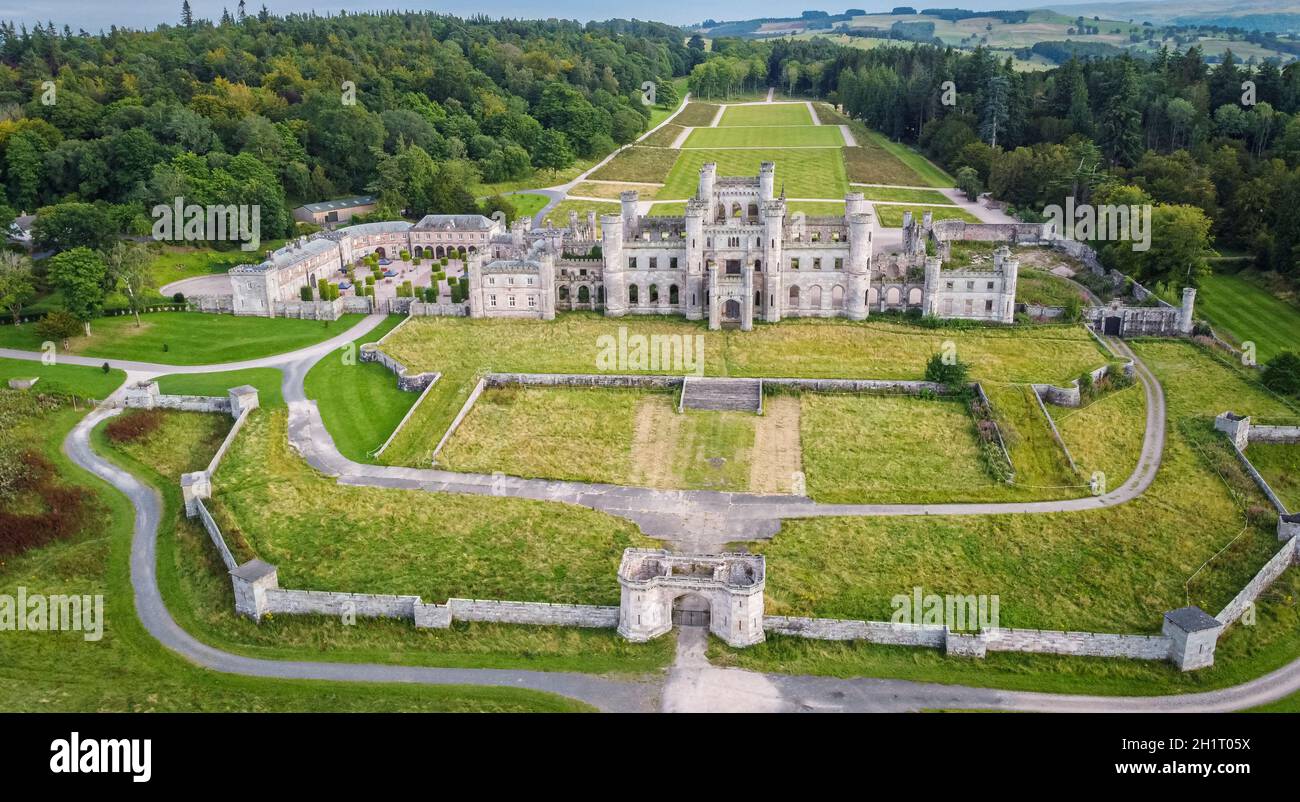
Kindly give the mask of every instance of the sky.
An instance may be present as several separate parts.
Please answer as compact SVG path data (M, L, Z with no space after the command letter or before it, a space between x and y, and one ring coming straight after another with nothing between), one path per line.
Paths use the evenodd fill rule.
M314 10L320 14L346 10L355 11L388 9L433 10L463 16L482 13L491 17L558 18L585 20L633 17L683 25L708 19L737 20L768 16L777 17L797 16L803 9L816 9L838 14L848 7L884 12L900 4L918 7L958 7L979 10L1039 7L1050 4L1042 0L970 0L927 3L907 0L847 3L839 6L820 5L810 0L715 0L707 5L691 0L659 0L651 4L622 0L497 0L489 4L478 0L452 0L445 2L406 0L265 0L265 5L276 15ZM52 19L60 30L65 25L95 33L113 24L134 28L153 27L160 23L177 24L182 0L135 0L121 5L107 0L0 0L0 19L32 24ZM233 11L239 0L190 0L196 18L220 19L223 6ZM245 0L250 14L260 7L264 0Z

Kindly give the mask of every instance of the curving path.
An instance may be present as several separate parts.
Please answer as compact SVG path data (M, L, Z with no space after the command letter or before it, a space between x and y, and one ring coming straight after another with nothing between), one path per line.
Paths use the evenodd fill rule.
M1300 659L1248 683L1220 690L1194 694L1148 697L1114 697L1023 692L896 680L776 675L710 666L704 657L702 632L682 627L678 661L665 677L657 675L622 680L579 673L489 669L454 669L250 658L207 646L179 627L167 610L156 580L156 540L162 505L156 491L94 453L89 446L89 433L99 422L121 411L101 406L77 424L63 446L72 461L105 480L127 496L136 511L129 565L137 614L145 628L167 648L201 666L228 673L268 678L433 684L470 684L524 688L567 695L608 711L749 711L912 711L926 709L984 709L1047 712L1222 712L1264 705L1300 691ZM191 367L188 372L231 370L233 365L279 367L285 372L286 400L299 408L298 422L310 421L315 407L302 396L302 379L314 360L376 326L382 317L372 316L339 337L297 352L240 363ZM1141 362L1134 360L1148 395L1148 429L1142 462L1124 487L1129 499L1148 486L1158 464L1164 426L1164 405L1160 387ZM180 367L136 362L145 373L179 372ZM927 510L971 505L925 505ZM1120 353L1129 354L1123 343L1114 343ZM25 351L20 358L40 358ZM875 505L848 505L865 509Z

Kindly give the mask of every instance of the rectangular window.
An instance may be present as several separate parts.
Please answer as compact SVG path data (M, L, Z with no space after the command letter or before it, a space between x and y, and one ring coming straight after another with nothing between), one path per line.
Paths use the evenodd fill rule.
M994 290L994 282L992 281L988 281L987 284L987 290L991 291Z
M834 263L834 270L842 270L844 262L843 258L836 257Z
M993 308L993 300L986 300L985 305L985 312L992 312Z
M974 289L974 281L967 281L967 285L966 289L969 291L973 291Z
M510 307L514 307L516 304L516 298L513 294L508 297L508 302Z
M790 270L799 270L799 258L792 258L790 262Z
M490 299L490 306L496 306L497 304L497 296L491 294Z
M628 269L636 269L637 265L637 261L636 257L629 257L628 262Z
M669 265L670 269L674 269L674 270L678 268L678 261L677 257L669 257Z
M822 262L821 258L813 258L813 270L822 270Z
M954 288L954 282L950 281L947 281L945 285L945 289L949 290L953 290Z
M648 257L648 267L651 271L657 269L657 257Z
M537 300L535 295L530 295L528 298L529 304L527 304L531 307L536 307L536 300Z

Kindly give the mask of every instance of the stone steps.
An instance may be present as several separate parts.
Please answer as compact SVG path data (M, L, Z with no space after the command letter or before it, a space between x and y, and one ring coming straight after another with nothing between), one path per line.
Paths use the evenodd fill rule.
M733 411L741 411L757 413L761 412L761 381L756 379L732 379L687 377L681 405L685 409Z

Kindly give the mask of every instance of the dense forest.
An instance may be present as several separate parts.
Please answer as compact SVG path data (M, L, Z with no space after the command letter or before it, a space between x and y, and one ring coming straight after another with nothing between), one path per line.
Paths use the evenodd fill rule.
M714 40L712 61L693 67L691 90L723 96L766 81L791 93L825 97L893 139L915 145L952 172L967 192L990 191L1025 220L1042 219L1044 208L1072 196L1080 203L1153 204L1154 248L1144 253L1098 243L1104 259L1134 277L1156 284L1194 285L1207 269L1208 248L1249 253L1260 268L1300 279L1300 146L1300 65L1244 65L1229 54L1212 68L1195 46L1180 54L1162 51L1149 61L1126 56L1092 60L1072 59L1050 71L1022 72L983 49L967 52L927 45L860 50L817 40L764 43ZM944 104L946 82L951 82L950 104Z
M18 212L54 207L38 221L38 246L55 249L77 245L101 247L116 233L147 233L149 208L183 195L189 202L261 204L263 236L284 236L292 231L289 209L298 203L366 191L381 194L386 214L478 211L481 185L525 179L537 169L553 170L605 153L645 131L651 110L642 103L641 84L686 74L703 53L689 50L676 27L648 22L493 21L414 13L271 16L240 4L218 22L191 19L186 3L180 24L147 31L113 29L98 34L0 24L0 211L5 225Z

